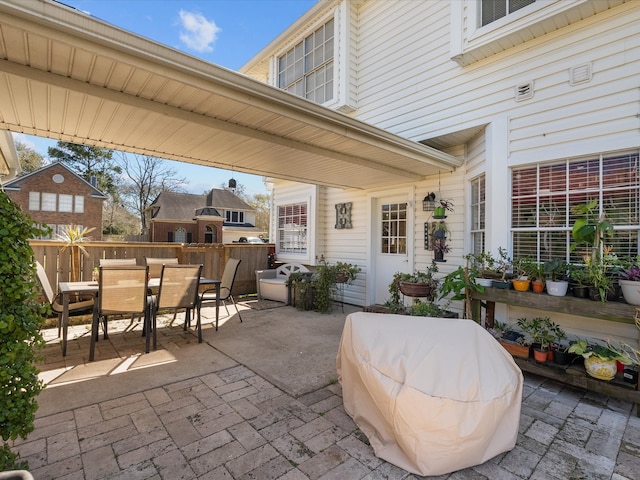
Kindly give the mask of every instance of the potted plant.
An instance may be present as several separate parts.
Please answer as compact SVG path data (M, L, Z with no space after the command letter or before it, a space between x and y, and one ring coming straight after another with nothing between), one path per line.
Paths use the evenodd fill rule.
M625 365L629 365L633 363L629 355L613 348L609 345L603 345L595 343L590 343L583 339L578 339L569 346L569 352L583 356L585 360L585 370L591 376L598 379L609 381L614 379L617 372L617 361Z
M589 298L590 275L586 267L582 265L568 264L569 273L570 287L573 296L579 298Z
M423 271L416 271L412 274L399 272L395 274L389 288L392 297L392 301L397 297L399 304L399 293L402 293L404 296L426 298L431 301L435 300L438 291L439 281L435 276L438 271L437 263L433 262L432 265Z
M528 257L525 257L514 260L513 264L513 269L515 277L512 280L514 290L519 291L528 291L530 288L532 280L535 276L537 271L537 263Z
M467 257L468 262L466 263L477 273L476 282L483 287L491 287L494 279L501 278L495 269L496 261L490 253L485 252L474 254L469 254Z
M640 306L640 257L637 257L634 262L630 263L627 267L620 272L620 277L619 282L624 300L631 305Z
M532 339L534 347L534 357L538 362L543 363L549 359L549 353L551 344L558 339L565 336L564 332L555 322L551 321L549 317L538 317L531 319L524 317L517 320L519 327L530 335Z
M598 200L594 199L586 203L576 205L570 209L572 214L578 216L572 227L572 236L575 243L570 248L573 252L576 248L583 247L587 249L587 255L595 262L600 252L600 248L604 241L605 237L612 235L614 228L612 223L607 220L606 215L604 211L598 214Z
M530 352L531 339L528 334L529 333L519 331L512 328L508 328L499 335L498 340L502 347L510 354L515 357L525 358L529 358Z
M554 296L565 296L568 289L568 282L565 278L568 266L566 262L558 257L544 263L544 271L547 278L546 282L547 294Z
M615 301L619 295L614 278L617 272L617 265L619 262L615 254L611 253L611 247L604 247L602 255L598 254L594 256L585 256L584 260L589 277L590 288L589 289L589 295L592 300L604 302L611 301Z
M449 300L464 300L465 304L464 313L464 318L472 318L471 305L471 296L474 291L484 292L485 287L477 282L479 273L475 265L472 260L473 255L465 255L466 266L458 268L444 277L441 284L440 291L440 300L453 294Z
M503 247L499 247L498 252L500 257L496 260L496 264L495 268L500 277L498 280L494 280L492 286L497 287L495 288L510 289L511 283L507 276L512 269L512 261L507 252Z
M343 283L350 284L357 278L357 274L361 272L361 268L355 265L348 263L338 261L332 268L334 272L335 278L335 283Z
M446 211L453 212L454 210L454 206L451 200L440 199L440 205L434 208L433 214L433 218L442 219L446 218Z
M444 258L444 254L450 252L450 248L446 241L446 237L444 238L435 238L434 243L434 262L447 262Z

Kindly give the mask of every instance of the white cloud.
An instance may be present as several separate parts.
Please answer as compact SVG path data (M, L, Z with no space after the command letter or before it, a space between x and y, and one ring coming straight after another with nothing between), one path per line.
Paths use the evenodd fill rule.
M221 29L212 21L207 20L202 14L189 12L181 9L179 12L181 26L183 29L180 33L180 40L189 48L198 52L212 52L214 44Z

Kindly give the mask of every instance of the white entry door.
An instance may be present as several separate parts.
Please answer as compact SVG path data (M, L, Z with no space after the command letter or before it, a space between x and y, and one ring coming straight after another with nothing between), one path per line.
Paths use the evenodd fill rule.
M373 207L374 219L372 226L372 234L375 268L375 304L384 304L389 298L388 288L396 272L410 272L410 237L411 233L408 202L405 194L401 196L389 197L375 199Z

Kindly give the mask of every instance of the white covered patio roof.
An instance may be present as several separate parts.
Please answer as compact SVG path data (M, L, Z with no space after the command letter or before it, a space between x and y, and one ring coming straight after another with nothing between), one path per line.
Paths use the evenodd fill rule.
M461 164L461 160L437 150L392 134L234 72L206 62L110 25L77 10L48 0L0 0L0 128L23 133L265 176L336 187L365 189L419 181L440 171L452 171Z

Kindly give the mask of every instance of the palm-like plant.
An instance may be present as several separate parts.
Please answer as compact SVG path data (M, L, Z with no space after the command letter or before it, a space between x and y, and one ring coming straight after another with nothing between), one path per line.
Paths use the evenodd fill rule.
M64 227L58 235L58 239L65 243L61 250L63 251L70 247L71 252L70 256L71 258L71 281L79 281L80 273L80 253L88 257L88 253L82 243L90 238L87 235L96 229L94 227L90 228L73 225L69 225Z

